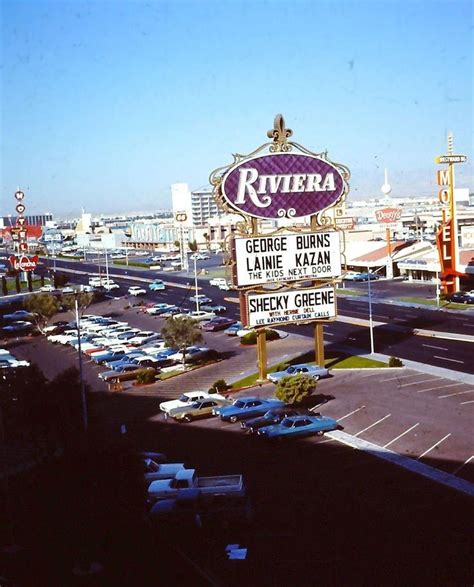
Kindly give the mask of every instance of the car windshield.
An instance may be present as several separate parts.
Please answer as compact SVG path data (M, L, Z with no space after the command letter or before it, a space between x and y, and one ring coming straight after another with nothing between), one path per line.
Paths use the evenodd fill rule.
M293 426L293 421L287 418L286 418L282 421L281 426L284 427L288 428Z
M189 402L189 398L186 394L183 394L179 397L179 401L188 403Z
M246 405L244 401L240 400L236 400L233 405L238 408L242 408Z
M292 374L290 373L294 373L296 369L294 368L296 367L289 367L286 372Z

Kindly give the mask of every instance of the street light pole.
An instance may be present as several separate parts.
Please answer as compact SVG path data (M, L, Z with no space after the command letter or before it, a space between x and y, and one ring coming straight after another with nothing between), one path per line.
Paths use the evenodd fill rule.
M108 258L108 251L106 247L105 252L105 257L106 275L106 281L108 285L109 279L109 275Z
M372 311L371 288L371 278L369 270L369 266L367 269L368 277L368 291L369 319L370 340L371 350L371 354L374 354L375 351L374 346L373 323L372 316Z
M199 305L198 290L197 271L197 262L195 254L193 259L194 263L194 269L195 289L196 309L197 312L199 312Z
M79 367L79 371L81 391L81 396L82 412L83 426L84 432L87 433L88 427L88 422L87 409L85 388L85 384L83 376L83 366L82 361L81 340L80 321L79 312L79 304L78 299L79 295L76 291L75 298L75 304L76 324L78 336L78 349Z

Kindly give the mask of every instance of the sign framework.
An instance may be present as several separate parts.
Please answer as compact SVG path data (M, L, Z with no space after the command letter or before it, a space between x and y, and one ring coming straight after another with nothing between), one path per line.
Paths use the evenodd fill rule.
M341 258L340 235L337 231L327 232L314 232L284 233L243 238L235 237L232 242L232 258L233 264L232 279L234 287L245 287L284 281L288 282L312 279L329 279L339 277L341 273Z

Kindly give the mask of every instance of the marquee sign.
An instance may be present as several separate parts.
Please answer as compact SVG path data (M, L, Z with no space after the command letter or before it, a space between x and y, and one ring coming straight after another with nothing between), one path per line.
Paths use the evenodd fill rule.
M341 273L341 263L340 236L338 232L324 232L319 232L284 233L268 236L242 238L236 237L232 243L233 271L233 285L239 287L285 281L290 281L339 277Z
M253 327L302 323L315 320L328 320L336 317L336 298L334 285L326 287L288 290L278 292L246 293L246 304L247 310L245 322L247 326Z
M344 179L336 166L320 157L312 155L282 152L284 153L273 153L245 160L230 168L222 180L222 196L231 208L253 217L271 219L283 217L302 217L317 213L335 204L344 192Z
M14 270L21 271L34 271L37 265L38 261L38 256L29 257L25 255L19 256L10 256L9 259L11 265Z

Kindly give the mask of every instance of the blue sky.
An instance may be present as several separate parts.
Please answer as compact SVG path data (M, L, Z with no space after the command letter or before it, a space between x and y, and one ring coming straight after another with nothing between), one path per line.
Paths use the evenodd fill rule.
M248 153L263 142L276 114L281 112L294 132L293 138L315 152L327 149L332 160L347 164L352 171L351 198L381 195L384 166L388 167L393 196L436 193L435 156L446 151L446 132L453 130L456 150L472 158L473 117L472 84L473 21L471 0L342 1L338 0L194 1L14 1L2 0L2 118L0 214L14 213L13 194L18 184L25 188L27 213L51 211L59 215L78 215L82 207L94 213L170 208L170 184L181 180L196 189L207 184L210 171L231 161L231 152ZM456 166L457 186L472 188L472 165Z

